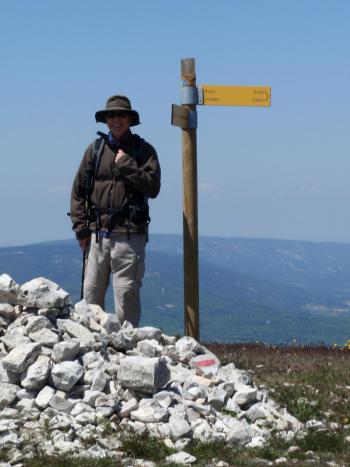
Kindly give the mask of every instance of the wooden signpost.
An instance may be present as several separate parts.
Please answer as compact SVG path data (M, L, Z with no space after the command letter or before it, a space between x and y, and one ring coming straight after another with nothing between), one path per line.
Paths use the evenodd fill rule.
M267 107L271 106L271 88L266 86L234 86L208 85L196 86L195 58L181 59L181 106L172 104L171 124L182 128L183 191L183 236L184 258L184 324L185 334L199 340L200 336L199 327L199 295L198 232L198 201L197 178L197 114L196 105L244 106Z

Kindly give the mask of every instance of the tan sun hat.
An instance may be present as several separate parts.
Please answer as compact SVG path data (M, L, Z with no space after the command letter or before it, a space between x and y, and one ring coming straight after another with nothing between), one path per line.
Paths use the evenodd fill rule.
M96 122L106 123L106 115L108 112L119 111L125 111L131 114L131 121L130 126L134 126L140 124L140 121L138 112L132 109L130 101L126 96L116 95L108 98L106 105L104 110L96 111L95 116Z

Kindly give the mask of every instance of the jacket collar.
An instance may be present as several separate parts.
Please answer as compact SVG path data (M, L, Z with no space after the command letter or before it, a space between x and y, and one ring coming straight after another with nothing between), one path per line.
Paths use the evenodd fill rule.
M120 140L118 140L113 136L111 132L108 133L108 140L111 146L118 146L126 144L131 141L132 137L132 132L131 134L130 128L122 137Z

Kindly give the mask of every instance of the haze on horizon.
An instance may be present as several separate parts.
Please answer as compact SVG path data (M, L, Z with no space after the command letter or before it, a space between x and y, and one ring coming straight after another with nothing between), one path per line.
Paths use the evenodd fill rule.
M319 241L350 242L349 124L350 118L350 60L348 55L350 4L347 0L295 2L225 1L214 3L208 0L193 2L182 0L175 2L132 0L128 2L104 0L97 5L93 0L55 3L42 0L27 3L15 0L2 4L0 23L1 76L0 99L2 111L0 115L1 141L0 201L2 209L2 228L0 232L0 246L73 238L68 212L71 183L86 147L103 127L94 123L94 112L104 107L106 97L116 93L128 95L141 116L142 124L134 130L156 147L162 167L162 189L159 198L151 202L151 233L182 233L182 183L181 130L170 125L171 103L179 104L180 58L195 57L198 84L267 85L272 87L272 108L207 107L198 105L199 234L203 236L248 237Z

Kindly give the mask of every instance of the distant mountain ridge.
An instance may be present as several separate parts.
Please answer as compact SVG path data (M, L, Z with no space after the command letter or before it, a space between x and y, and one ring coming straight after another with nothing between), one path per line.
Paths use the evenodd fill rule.
M319 243L282 240L239 238L201 237L199 241L200 271L201 336L205 341L234 342L264 341L268 343L309 342L315 343L342 344L350 337L350 244L323 242ZM146 259L146 272L142 294L143 310L142 323L158 326L171 333L183 333L182 235L152 234L147 248ZM67 290L76 302L79 298L81 267L81 254L74 239L14 247L0 248L0 273L7 272L18 282L22 283L34 277L41 276L50 278ZM113 310L112 298L110 293L107 298L107 309Z

